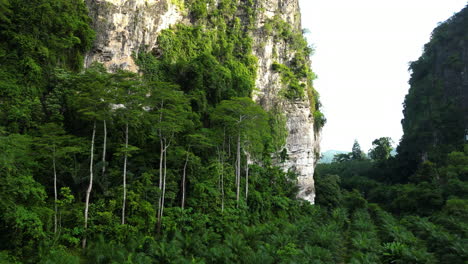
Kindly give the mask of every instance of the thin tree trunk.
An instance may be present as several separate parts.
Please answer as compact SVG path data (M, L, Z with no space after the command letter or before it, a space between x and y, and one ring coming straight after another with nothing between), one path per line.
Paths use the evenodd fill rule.
M106 152L107 134L107 129L106 120L103 121L104 134L103 147L102 166L102 176L104 179L104 176L106 168Z
M56 148L54 144L53 149L53 165L54 183L54 224L54 232L56 235L57 231L57 216L58 212L57 205L57 196L58 198L57 191L57 182L56 163Z
M218 163L221 167L222 162L221 164L221 151L219 146L216 146L216 151L218 158ZM220 172L219 170L218 173L218 189L220 192L221 194L221 181L222 167ZM221 207L222 209L222 204Z
M88 188L86 192L86 196L85 207L84 216L85 220L84 227L85 233L88 225L88 215L89 205L90 195L92 190L93 184L93 169L94 149L95 136L96 128L96 121L94 121L92 135L91 148L90 153L91 151L90 164L90 170L89 168L90 175L90 179ZM85 248L86 246L86 232L82 242L82 247Z
M187 152L187 153L183 170L182 183L182 197L181 208L184 209L185 203L186 185L186 170L189 158L189 154L190 146Z
M159 134L160 142L160 152L159 173L159 190L162 191L163 165L164 153L165 149L164 147L162 133L161 129L159 129L158 134ZM157 224L157 232L159 235L160 229L160 223L162 215L161 213L162 201L162 192L159 196L158 203ZM164 100L162 100L160 104L159 124L161 124L163 115L162 116L162 111L164 108Z
M125 136L125 153L124 158L123 177L123 195L122 214L122 225L126 224L125 223L125 219L126 199L126 179L127 167L128 147L128 122L126 123Z
M157 224L157 231L159 234L159 228L161 217L162 197L162 191L163 171L163 165L164 153L164 149L163 140L161 136L160 141L160 153L159 172L159 184L158 186L161 192L160 196L159 194L158 205Z
M162 199L161 216L160 227L161 229L161 225L163 216L164 209L165 197L166 184L167 172L167 145L165 146L164 157L164 167L163 184Z
M237 140L237 158L236 163L237 161L237 165L236 174L237 172L236 179L236 192L237 208L239 204L240 192L240 174L241 164L240 145L240 132L239 132Z
M168 148L165 138L163 141L163 147L162 151L163 163L162 172L163 170L162 177L162 193L160 197L160 201L159 216L157 226L157 233L160 234L161 230L163 214L164 209L165 193L166 182L167 168L166 159L167 161L167 146Z

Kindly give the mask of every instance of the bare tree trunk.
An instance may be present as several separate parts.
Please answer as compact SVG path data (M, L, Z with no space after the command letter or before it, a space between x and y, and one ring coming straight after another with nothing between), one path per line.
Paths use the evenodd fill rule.
M161 136L160 141L160 153L159 172L159 184L158 186L161 192L162 192L163 170L164 150L163 140ZM159 234L159 229L161 218L162 197L162 193L159 196L158 203L157 223L157 231Z
M162 199L161 215L160 228L161 228L162 219L164 210L165 196L166 185L167 169L167 146L165 141L164 159L164 167L163 182Z
M122 214L122 225L126 224L125 223L125 219L126 199L126 181L127 167L128 147L128 122L126 123L125 136L125 152L126 150L124 157L123 177L123 195Z
M189 154L190 146L187 152L187 153L183 170L182 183L182 197L181 208L184 209L185 203L186 185L186 170L189 158Z
M103 147L102 166L102 176L103 178L105 173L106 167L106 152L107 134L107 129L106 120L103 121L104 134Z
M158 134L159 134L160 142L160 152L159 173L159 190L162 191L163 172L163 168L164 152L165 151L162 133L161 129L159 129ZM162 214L161 215L162 199L162 192L159 196L158 203L157 224L157 232L159 235L160 231L160 226ZM163 115L162 114L162 109L164 109L164 100L162 100L160 104L160 108L159 123L161 123Z
M54 213L54 232L56 235L57 231L57 213L58 215L57 202L58 198L57 191L57 182L56 163L56 148L54 143L53 150L53 165L54 183Z
M167 163L166 165L167 157L167 150L168 146L165 138L162 142L163 146L162 150L162 154L161 154L163 158L162 161L162 169L160 173L160 176L162 171L162 177L160 180L161 186L162 184L162 190L161 188L162 193L160 197L160 204L158 221L157 226L157 233L159 234L161 231L162 221L164 208L165 194L166 181L167 169Z
M90 153L91 151L90 164L90 170L89 168L90 175L90 179L88 188L86 192L86 196L85 207L84 216L85 220L84 227L85 233L88 225L88 220L89 200L93 185L93 169L94 149L95 136L96 128L96 121L94 121L92 135L91 148ZM82 242L82 247L85 248L86 246L86 233L85 235Z
M240 173L241 165L240 140L240 132L239 132L237 140L237 158L236 163L237 161L236 170L236 194L237 208L239 204L240 192L240 177L241 171Z

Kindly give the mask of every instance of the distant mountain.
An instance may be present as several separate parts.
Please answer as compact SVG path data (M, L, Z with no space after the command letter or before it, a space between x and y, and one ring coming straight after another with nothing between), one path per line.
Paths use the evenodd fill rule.
M333 159L336 154L341 154L348 153L348 151L332 150L327 150L326 152L322 152L321 155L321 159L317 162L320 163L331 163Z

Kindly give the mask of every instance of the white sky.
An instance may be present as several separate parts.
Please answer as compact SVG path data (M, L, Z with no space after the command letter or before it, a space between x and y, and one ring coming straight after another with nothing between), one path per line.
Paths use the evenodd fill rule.
M402 117L402 104L409 87L408 63L418 59L422 52L423 45L429 41L431 33L438 23L444 21L460 10L467 4L467 0L394 0L390 1L372 0L300 0L302 19L302 27L309 29L310 34L305 35L316 51L312 59L312 69L319 77L314 83L315 88L319 91L327 121L323 131L321 146L323 152L329 149L351 151L354 140L358 140L363 150L367 152L373 140L380 137L388 136L398 143L402 135L401 121Z

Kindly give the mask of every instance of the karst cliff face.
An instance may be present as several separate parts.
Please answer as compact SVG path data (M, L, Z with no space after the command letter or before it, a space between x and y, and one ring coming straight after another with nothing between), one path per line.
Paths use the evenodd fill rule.
M408 175L412 174L420 163L429 160L435 161L442 156L440 152L451 152L468 141L468 32L468 7L465 8L448 20L442 23L433 31L430 42L425 45L423 55L417 60L410 64L411 77L409 91L405 98L402 124L404 133L398 148L398 153L402 160L411 160L413 165L406 169Z
M92 50L85 59L85 64L88 66L95 61L102 63L110 70L119 69L123 69L136 72L138 69L132 57L133 53L142 49L150 51L156 46L156 39L161 30L166 29L182 20L182 17L175 5L171 5L169 0L86 0L93 22L93 26L96 31L96 39L95 44Z
M288 154L288 159L281 166L286 170L293 170L297 172L298 176L299 192L298 196L313 203L315 198L314 180L313 177L315 165L318 160L320 151L319 146L320 141L319 136L321 134L314 129L314 124L313 113L310 106L308 95L301 99L290 100L278 96L282 87L280 74L272 71L272 66L275 61L287 65L294 59L295 52L290 47L286 41L278 41L274 38L266 36L262 31L265 21L272 19L275 15L279 15L283 21L289 24L296 30L301 31L301 18L298 0L269 0L267 1L259 1L259 8L265 11L258 14L256 29L254 33L255 47L254 52L258 59L258 71L257 75L256 86L259 90L254 96L255 100L268 109L274 107L279 107L285 114L287 118L287 124L288 136L286 142L286 147Z
M313 175L315 165L318 159L320 129L314 126L314 111L309 99L310 93L305 92L301 98L285 98L280 92L286 88L280 72L273 70L273 64L277 63L290 66L296 55L295 50L287 39L281 39L265 29L265 25L275 19L283 21L290 26L293 31L301 32L300 10L298 0L258 0L253 2L255 10L255 16L252 27L248 29L253 41L253 54L258 58L256 82L256 88L251 97L267 110L275 109L285 114L288 133L286 141L287 159L277 163L285 170L294 170L298 175L299 192L298 197L313 203L315 196ZM193 21L188 11L183 8L183 0L86 0L93 22L93 26L96 31L97 37L93 48L86 58L85 62L87 66L96 61L103 63L109 70L124 69L136 72L138 68L132 56L140 51L150 52L158 47L157 38L161 31L179 23L190 25ZM241 11L236 15L242 20L246 20ZM214 7L221 1L207 1Z

